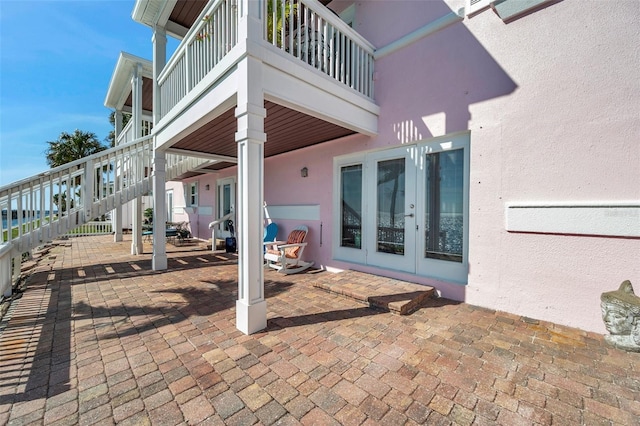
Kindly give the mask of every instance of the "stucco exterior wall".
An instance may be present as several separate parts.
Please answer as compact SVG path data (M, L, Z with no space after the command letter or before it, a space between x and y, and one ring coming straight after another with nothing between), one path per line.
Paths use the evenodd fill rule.
M636 142L640 133L640 87L636 76L639 63L638 50L638 9L633 1L621 2L615 8L605 2L565 0L505 25L490 9L376 61L376 101L381 107L378 137L353 136L265 161L265 200L271 204L320 204L323 246L319 245L320 223L310 223L312 242L306 252L320 266L382 272L373 267L333 261L331 251L332 215L332 158L338 155L399 145L464 130L471 130L470 247L469 283L466 287L384 270L388 275L436 286L444 296L496 309L604 333L599 306L599 293L616 288L624 278L640 283L640 243L639 239L541 234L508 233L505 228L505 203L517 201L558 202L608 202L640 200L640 148ZM357 4L355 27L379 48L451 11L444 2L363 2ZM309 167L309 178L300 178L299 169ZM287 182L286 191L272 182ZM388 22L404 22L399 26L388 26Z
M305 258L324 268L361 270L435 286L443 296L485 307L605 333L600 315L599 296L628 278L640 288L640 239L507 232L505 225L505 204L512 202L560 202L567 203L640 201L640 81L637 75L640 64L640 10L634 0L614 2L564 0L506 24L491 9L451 26L375 62L375 99L380 108L378 137L351 136L264 160L265 200L269 206L318 205L320 219L278 220L281 240L301 221L310 227ZM469 273L467 286L436 281L430 278L334 260L332 251L333 215L333 158L341 155L399 146L461 131L470 131ZM461 0L440 1L391 1L357 2L354 27L378 49L460 7ZM212 206L215 215L215 180L235 173L235 167L218 174L199 176L201 204ZM195 236L208 239L208 220L197 219ZM175 207L185 204L181 183L174 190ZM354 2L333 1L329 6L338 12ZM308 167L308 178L300 177L301 168ZM203 190L206 183L212 185L208 194Z
M471 104L469 127L472 131L470 269L466 300L470 303L605 333L600 314L600 293L616 288L625 278L640 284L640 239L505 232L504 224L505 203L514 202L620 202L640 199L640 125L639 34L640 10L633 1L611 3L594 1L582 2L567 0L505 25L490 10L464 23L518 86L511 95Z

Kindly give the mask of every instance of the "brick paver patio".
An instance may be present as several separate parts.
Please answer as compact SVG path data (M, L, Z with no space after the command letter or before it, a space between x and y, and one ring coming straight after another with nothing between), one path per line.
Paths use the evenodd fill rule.
M53 248L33 270L22 297L15 300L0 326L0 424L218 424L391 425L414 424L555 424L640 424L640 356L608 347L599 335L444 300L435 300L407 317L374 310L349 299L312 287L317 280L335 280L337 276L324 272L285 276L265 271L269 329L247 337L234 327L237 269L235 256L185 248L169 255L169 271L151 272L150 255L128 256L130 242L112 243L110 237L82 237Z

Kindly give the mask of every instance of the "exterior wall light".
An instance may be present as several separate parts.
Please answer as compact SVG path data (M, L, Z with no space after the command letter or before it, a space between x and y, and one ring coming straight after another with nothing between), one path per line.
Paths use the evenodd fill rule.
M305 178L308 177L308 169L307 167L303 167L300 172L301 172L301 177Z

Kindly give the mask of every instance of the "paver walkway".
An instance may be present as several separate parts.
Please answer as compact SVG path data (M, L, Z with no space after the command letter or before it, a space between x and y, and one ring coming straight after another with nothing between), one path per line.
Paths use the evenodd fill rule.
M589 424L640 424L640 356L608 347L599 335L444 300L434 300L407 317L374 310L355 301L312 287L317 280L337 278L326 272L282 276L274 272L265 272L269 319L266 331L247 337L234 328L237 267L234 256L182 248L181 252L169 253L169 271L151 272L150 255L128 256L130 242L112 243L109 237L82 237L53 249L37 266L21 299L16 300L0 326L0 424L225 424L384 425L421 424Z

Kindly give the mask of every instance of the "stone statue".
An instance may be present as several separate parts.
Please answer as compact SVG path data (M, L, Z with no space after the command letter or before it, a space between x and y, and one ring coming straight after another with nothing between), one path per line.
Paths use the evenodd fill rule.
M636 296L630 281L626 280L620 285L619 289L615 291L607 292L601 294L601 303L602 315L605 326L611 335L605 335L605 340L612 346L629 351L640 352L640 297Z

